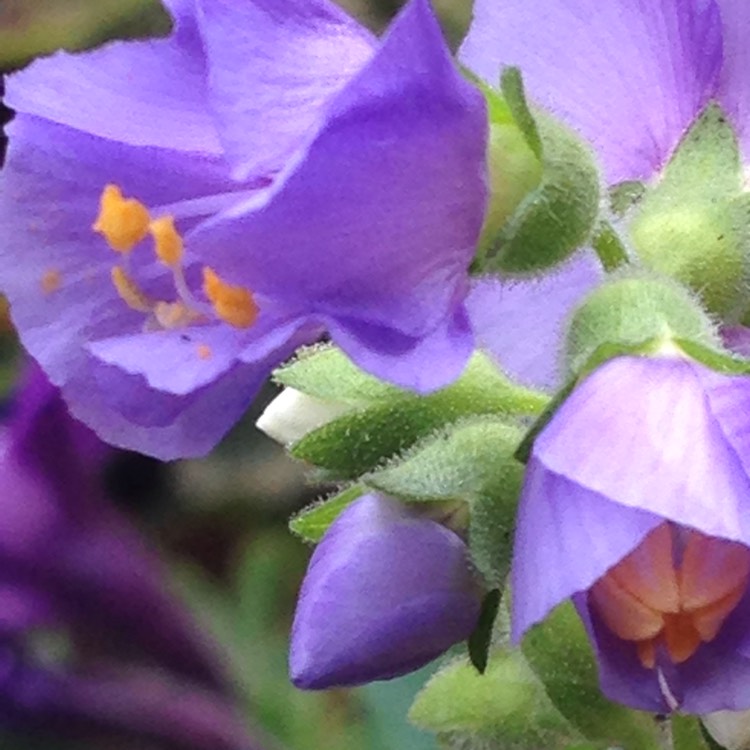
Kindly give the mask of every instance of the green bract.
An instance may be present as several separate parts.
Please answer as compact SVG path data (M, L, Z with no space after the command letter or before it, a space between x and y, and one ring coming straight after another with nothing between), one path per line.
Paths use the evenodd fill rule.
M511 67L504 72L502 82L502 98L490 91L490 171L493 190L485 231L475 263L475 272L529 273L552 267L562 262L589 240L599 212L600 182L598 171L592 152L572 131L542 112L531 112L525 100L519 72Z
M709 310L722 316L726 322L738 321L748 309L748 231L750 227L750 205L742 190L742 178L739 148L735 134L718 106L709 105L685 136L656 186L646 192L630 216L629 228L631 241L638 256L648 267L677 279L695 291Z

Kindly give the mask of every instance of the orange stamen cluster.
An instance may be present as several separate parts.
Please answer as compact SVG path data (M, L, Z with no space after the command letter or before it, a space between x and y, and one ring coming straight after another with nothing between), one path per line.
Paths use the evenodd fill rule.
M184 254L184 242L175 225L173 216L167 215L153 219L145 205L133 198L125 198L117 185L109 184L102 191L98 216L92 228L103 236L112 249L124 256L123 266L112 267L111 276L114 287L120 297L131 309L149 315L146 329L174 329L210 318L211 310L218 318L235 327L244 328L253 325L258 315L258 307L250 291L243 287L230 285L223 280L209 266L203 269L203 290L211 306L201 313L201 304L194 300L187 286L182 266ZM178 297L175 301L154 300L142 290L127 268L129 254L149 233L153 239L156 258L171 270ZM199 355L202 359L210 358L210 348L200 348Z
M672 663L680 664L690 658L701 644L713 640L746 591L750 574L750 551L743 545L665 523L650 533L638 547L594 584L589 593L589 603L613 633L624 640L635 642L639 658L645 668L655 668L657 651L662 646Z
M241 328L251 327L258 317L258 308L250 291L243 287L230 285L225 282L209 267L203 267L203 286L204 292L212 304L217 315L223 320L233 326Z

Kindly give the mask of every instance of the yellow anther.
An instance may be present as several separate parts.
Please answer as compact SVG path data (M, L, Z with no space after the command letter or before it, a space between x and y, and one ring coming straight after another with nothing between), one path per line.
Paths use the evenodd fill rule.
M127 253L139 242L146 237L149 229L150 216L146 207L136 199L125 199L119 187L113 184L108 184L101 194L99 215L92 226L93 230L102 234L111 248L118 252Z
M155 241L155 252L160 261L169 267L173 268L179 265L183 256L183 242L182 238L175 228L173 216L165 216L151 221L149 226L149 230Z
M154 304L122 267L116 266L112 268L111 275L113 284L120 298L133 310L144 313L151 313L154 307Z
M203 267L203 291L212 304L217 315L223 320L234 327L242 328L251 327L257 318L259 310L250 291L243 287L230 285L225 282L209 267Z

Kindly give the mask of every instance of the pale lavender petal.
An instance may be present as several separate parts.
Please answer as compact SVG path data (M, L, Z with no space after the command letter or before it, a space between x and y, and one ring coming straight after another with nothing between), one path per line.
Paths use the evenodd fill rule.
M412 1L392 27L374 58L335 99L326 125L298 162L261 198L236 207L215 222L206 222L191 238L196 251L225 278L268 297L287 310L390 327L410 337L426 335L445 319L464 291L465 277L481 225L486 202L485 167L486 113L480 94L458 74L427 0Z
M566 121L594 146L605 166L607 181L613 183L630 179L647 179L663 166L683 133L704 105L716 92L722 61L721 18L713 0L579 0L571 3L554 0L475 0L474 21L460 54L464 62L494 86L498 83L502 65L520 66L530 99ZM735 39L745 39L738 28ZM736 62L740 71L742 58Z
M322 121L326 104L372 56L376 43L375 37L332 3L325 0L256 0L250 3L231 0L199 0L201 11L201 28L207 45L210 94L220 124L222 140L238 177L278 170L289 156L307 140Z
M327 532L312 556L299 599L292 632L290 667L292 681L298 686L310 689L359 684L379 679L388 679L419 668L471 633L479 615L480 593L469 566L466 546L456 534L430 519L419 518L398 502L378 495L365 495L342 512Z
M636 547L648 532L663 522L662 518L644 510L624 507L548 469L533 455L526 472L517 521L512 572L513 607L512 612L512 637L517 643L528 628L544 619L556 605L578 593L586 590L611 567Z
M719 391L707 393L704 381L712 374L700 365L676 358L653 359L622 357L607 362L579 385L534 443L534 456L546 469L622 505L648 511L713 536L744 542L750 541L750 515L747 504L750 497L750 482L734 445L725 408L717 418ZM727 385L728 404L738 409L750 401L750 379L715 376Z
M576 305L598 284L602 277L602 269L591 254L580 254L553 273L527 279L495 279L488 277L476 282L467 300L468 311L479 346L489 353L503 370L520 381L542 388L553 388L561 385L563 344L566 323Z
M723 53L724 61L719 86L719 100L735 126L742 147L745 162L750 161L750 74L750 48L747 41L750 36L750 5L744 0L716 0L721 12L723 31Z
M47 59L40 60L7 80L6 102L19 112L37 116L89 133L126 144L216 154L221 153L221 147L208 105L204 54L196 23L192 0L169 3L175 18L175 30L168 39L137 42L115 42L93 51L80 54L58 53Z

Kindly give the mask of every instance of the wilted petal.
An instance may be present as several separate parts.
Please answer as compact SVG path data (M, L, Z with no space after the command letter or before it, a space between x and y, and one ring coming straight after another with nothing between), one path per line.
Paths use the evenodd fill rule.
M313 555L301 591L292 632L290 670L292 681L299 687L314 689L356 684L395 677L421 667L470 634L478 619L480 598L478 587L469 568L466 546L456 534L433 521L418 517L397 501L375 495L365 495L346 509L329 529Z
M721 20L715 3L710 0L627 0L563 2L556 0L475 0L473 24L462 49L462 60L494 86L504 65L520 66L530 99L566 121L594 146L605 167L608 183L631 179L647 179L662 167L686 129L715 91L722 64Z

